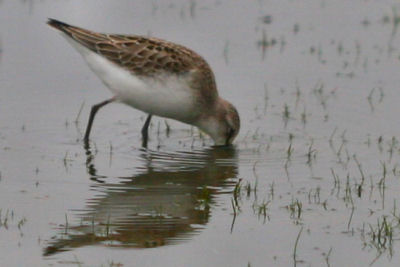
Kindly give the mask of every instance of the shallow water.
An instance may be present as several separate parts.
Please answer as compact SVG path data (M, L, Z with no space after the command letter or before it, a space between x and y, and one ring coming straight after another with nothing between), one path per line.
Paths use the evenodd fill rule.
M0 261L2 266L332 266L396 266L399 261L400 215L398 196L400 184L400 157L398 112L400 96L398 92L400 59L398 26L400 19L400 4L396 0L374 1L265 1L20 1L2 0L0 4ZM141 149L140 130L146 115L121 104L109 105L100 111L95 120L90 148L83 147L82 139L90 106L110 97L109 92L68 43L45 24L47 16L97 31L157 36L188 46L205 57L215 72L220 94L235 104L241 116L242 128L233 148L211 148L211 141L189 126L159 117L152 120L148 150Z

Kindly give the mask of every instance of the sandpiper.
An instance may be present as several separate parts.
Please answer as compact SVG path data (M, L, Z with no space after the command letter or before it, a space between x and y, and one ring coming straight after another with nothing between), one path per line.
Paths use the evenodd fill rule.
M84 138L85 143L88 144L93 121L98 110L107 104L113 102L123 103L147 113L148 115L142 129L142 146L147 147L148 129L152 115L174 119L197 127L209 135L214 141L215 145L230 145L238 133L240 126L239 114L234 106L223 98L219 97L213 72L206 61L195 52L183 46L160 39L133 35L108 34L98 33L70 25L50 18L47 23L60 32L83 57L91 69L113 93L114 97L92 106Z

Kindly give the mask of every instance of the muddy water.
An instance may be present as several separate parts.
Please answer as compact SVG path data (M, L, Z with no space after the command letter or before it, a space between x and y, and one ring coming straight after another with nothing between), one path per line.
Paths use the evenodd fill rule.
M400 185L398 104L400 99L398 70L400 66L399 35L400 6L397 1L247 1L14 1L2 0L0 4L0 261L2 266L296 266L395 266L399 263L400 214L398 196ZM68 43L44 24L48 16L101 32L130 33L155 36L183 44L197 51L207 59L216 73L220 94L237 106L242 118L242 128L234 147L229 149L213 148L209 139L187 125L160 118L153 119L148 150L141 149L140 130L146 115L123 105L110 105L100 111L93 126L91 147L83 147L82 139L90 106L110 97L110 93L92 73Z

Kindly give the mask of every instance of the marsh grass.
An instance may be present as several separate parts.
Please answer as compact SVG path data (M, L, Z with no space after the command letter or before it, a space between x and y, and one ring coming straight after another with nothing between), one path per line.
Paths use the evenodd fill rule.
M295 201L293 198L290 204L286 206L286 208L290 213L290 218L293 219L295 224L299 224L300 222L303 210L303 206L302 202L297 199Z
M298 245L300 238L301 235L303 230L303 228L302 226L296 238L293 251L293 258L294 266L296 267L298 262L299 262L298 257L297 251Z
M262 218L263 220L264 225L266 221L266 220L270 220L270 218L267 212L268 212L268 207L270 203L270 201L263 200L261 203L258 203L254 202L252 206L253 210L253 211L258 217L258 219Z

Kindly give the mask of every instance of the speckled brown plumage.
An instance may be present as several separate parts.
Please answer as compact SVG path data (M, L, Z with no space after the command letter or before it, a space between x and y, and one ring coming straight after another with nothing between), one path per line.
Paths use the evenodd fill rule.
M106 34L91 31L50 19L48 22L49 25L63 32L92 51L97 53L105 57L116 64L128 70L132 73L139 76L151 76L155 77L161 73L183 75L190 72L193 76L193 88L202 91L203 99L199 100L204 104L209 104L218 97L214 74L206 61L199 55L195 52L183 46L165 40L134 35Z
M215 83L212 72L207 63L203 58L193 51L183 46L170 42L161 39L132 35L104 34L91 31L59 22L51 19L48 24L62 31L92 51L102 55L111 61L123 67L136 75L155 75L162 71L169 73L181 74L196 69L202 69L206 72L210 72L208 79Z
M183 46L157 38L150 38L142 36L98 33L64 23L50 18L48 24L65 34L68 40L83 56L94 72L98 75L114 94L113 98L93 106L85 136L85 142L87 142L94 117L98 109L110 102L119 101L150 114L142 130L143 140L147 140L147 134L148 122L152 115L156 115L174 119L199 127L211 136L217 145L227 145L231 143L239 131L240 125L239 115L232 104L219 97L213 72L206 61L199 55L193 51Z

